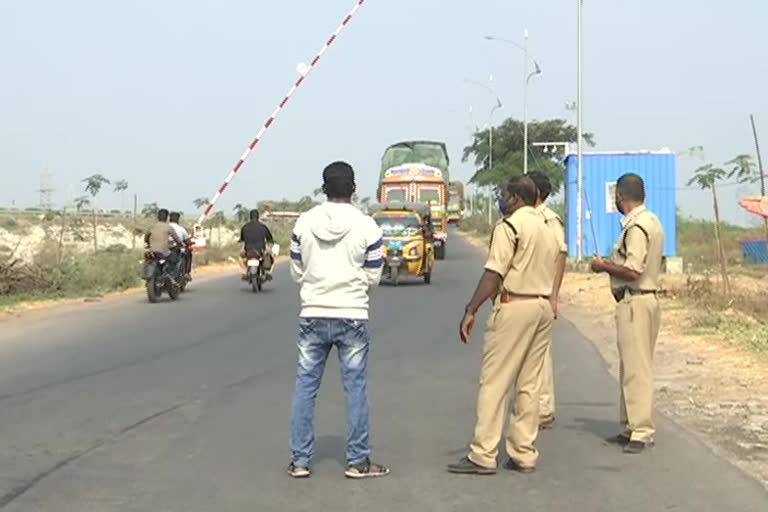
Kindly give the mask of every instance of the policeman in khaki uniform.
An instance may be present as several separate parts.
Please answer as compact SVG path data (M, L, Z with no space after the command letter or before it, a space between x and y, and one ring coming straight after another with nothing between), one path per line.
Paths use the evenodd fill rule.
M555 281L550 300L555 315L557 319L559 293L564 275L568 248L565 242L564 224L558 215L547 206L545 202L551 193L552 187L549 179L543 172L535 171L527 175L536 185L538 194L535 209L542 217L545 223L555 236L558 244L559 250L555 265ZM552 339L545 357L545 362L539 383L540 410L539 417L540 428L547 429L553 426L555 419L555 394L552 349Z
M535 471L538 455L535 443L538 433L539 406L538 395L538 381L549 345L554 316L549 300L555 277L555 264L558 248L555 238L534 208L537 195L535 184L527 176L511 180L500 203L501 211L512 213L495 226L483 275L471 300L467 306L460 327L461 342L468 343L478 309L487 299L493 299L493 308L487 323L477 405L477 419L468 456L446 468L452 473L495 474L498 450L511 393L515 390L515 414L511 419L505 448L510 458L505 468L526 473Z
M597 257L591 265L594 272L605 272L610 275L612 292L617 303L616 312L617 340L620 358L621 409L620 409L622 432L607 441L623 446L625 453L639 453L654 443L655 427L653 420L654 387L652 366L654 350L659 330L661 313L658 294L664 244L663 228L657 216L644 207L645 191L642 178L634 174L625 174L617 181L615 198L617 209L625 216L622 222L622 232L616 244L610 262Z

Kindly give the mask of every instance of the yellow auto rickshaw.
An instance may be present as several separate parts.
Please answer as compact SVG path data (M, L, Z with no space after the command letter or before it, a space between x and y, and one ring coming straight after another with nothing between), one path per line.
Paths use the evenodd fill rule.
M430 284L435 261L434 246L429 206L424 204L404 202L389 202L375 205L371 208L372 216L382 230L383 236L383 250L384 262L383 277L387 278L396 286L402 276L415 276L422 277L425 284Z

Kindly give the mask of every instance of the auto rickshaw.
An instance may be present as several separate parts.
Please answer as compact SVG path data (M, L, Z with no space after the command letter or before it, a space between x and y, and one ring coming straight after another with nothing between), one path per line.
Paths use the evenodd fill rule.
M371 208L372 216L382 230L383 236L383 253L384 261L383 276L389 279L393 285L397 286L402 276L415 276L422 277L425 284L430 284L435 261L434 246L429 206L424 204L405 202L388 202L375 205Z

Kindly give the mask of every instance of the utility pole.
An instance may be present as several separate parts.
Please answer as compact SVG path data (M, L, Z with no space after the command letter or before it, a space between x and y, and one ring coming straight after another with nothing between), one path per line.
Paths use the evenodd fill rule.
M50 211L52 208L52 195L55 190L52 185L52 176L46 167L40 177L40 189L38 190L40 194L40 208L46 211Z
M577 158L578 162L577 183L577 196L576 200L577 208L577 261L581 262L583 258L583 206L582 202L583 194L583 79L582 81L583 74L583 45L582 38L583 16L583 0L577 0L578 2L577 56L577 132Z
M766 197L765 175L761 155L756 127L753 114L750 114L750 119L754 138L758 163L758 168L760 176L761 192L761 196ZM768 218L764 217L764 233L767 243L768 241Z
M132 232L132 248L136 249L135 248L136 244L136 233L137 225L136 227L137 207L137 194L134 193L133 202L133 220L132 225L133 223Z

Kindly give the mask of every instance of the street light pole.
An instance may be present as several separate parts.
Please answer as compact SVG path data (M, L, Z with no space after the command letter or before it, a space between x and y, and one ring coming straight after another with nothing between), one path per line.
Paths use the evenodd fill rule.
M493 123L492 119L493 115L493 109L491 112L489 124L489 173L492 173L493 165ZM492 225L492 187L489 183L488 194L488 221L489 225Z
M536 75L541 74L541 69L538 63L534 61L535 68L533 72L529 72L530 57L528 43L528 30L524 30L524 44L522 45L510 40L492 36L485 36L485 40L501 42L512 45L524 52L524 88L523 109L524 139L522 148L524 156L524 174L528 174L528 86L531 78Z
M524 67L524 75L525 79L524 88L524 140L523 144L524 158L524 168L523 172L526 176L528 172L528 84L529 80L528 63L529 59L528 46L528 30L525 28L524 35L524 58L525 62Z
M489 118L489 172L492 173L493 169L493 133L494 129L493 120L493 116L496 110L502 108L502 103L497 96L497 103L491 110ZM488 198L488 221L491 226L493 224L492 213L492 197L493 189L492 185L489 185Z
M581 262L583 258L583 206L582 202L583 194L583 81L582 79L583 75L582 60L583 56L582 39L583 15L583 0L578 0L577 54L577 132L577 163L578 167L577 174L577 196L576 200L577 208L577 261Z

